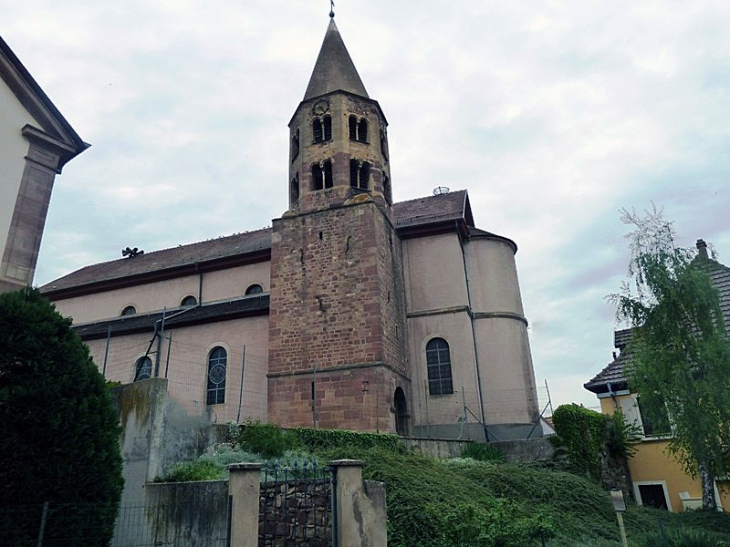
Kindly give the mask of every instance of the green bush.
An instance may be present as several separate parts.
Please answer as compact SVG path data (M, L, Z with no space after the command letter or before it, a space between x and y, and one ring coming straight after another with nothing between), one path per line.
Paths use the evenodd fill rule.
M61 537L73 538L88 537L83 543L89 546L105 546L110 539L123 486L122 465L119 444L120 431L119 416L106 383L90 356L88 349L71 327L71 320L62 317L37 290L26 289L0 295L0 491L0 507L49 503L83 505L90 508L82 518L72 518L59 512L50 512L47 527ZM0 523L6 545L16 545L17 522L11 519ZM62 545L50 537L43 547Z
M352 431L305 428L295 428L289 430L301 446L313 451L340 448L364 449L379 448L399 452L407 451L396 434L382 433L373 433Z
M606 431L606 416L599 413L574 404L559 406L553 414L553 420L557 434L563 446L567 449L569 465L573 471L590 477L599 481L601 471L600 454L603 448Z
M196 461L180 463L173 467L171 471L162 478L154 482L181 482L194 481L213 480L224 479L224 474L223 467L212 462L196 460Z
M288 431L282 429L274 424L249 421L241 428L238 439L241 447L248 451L258 454L267 459L281 457L286 451L296 448L298 444L297 437Z
M640 547L718 547L722 544L705 532L694 530L681 531L670 531L663 534L659 532L647 535L640 544ZM726 545L729 543L725 543L721 545Z
M489 462L500 462L504 461L504 454L492 445L484 443L471 443L466 446L462 452L462 458L470 458L478 461Z

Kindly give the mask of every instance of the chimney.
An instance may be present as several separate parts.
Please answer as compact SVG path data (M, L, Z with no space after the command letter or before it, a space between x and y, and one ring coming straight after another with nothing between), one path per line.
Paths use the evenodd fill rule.
M707 246L706 242L702 239L698 239L696 242L696 247L698 250L698 254L701 259L707 260L708 258Z

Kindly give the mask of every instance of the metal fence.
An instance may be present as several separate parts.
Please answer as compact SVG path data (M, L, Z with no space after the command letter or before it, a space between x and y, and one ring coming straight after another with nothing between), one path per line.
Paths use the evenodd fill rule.
M333 491L334 477L332 468L307 462L303 464L296 463L289 467L282 467L274 463L266 464L262 469L262 481L260 487L259 530L259 547L333 547L333 534L336 527L333 505Z

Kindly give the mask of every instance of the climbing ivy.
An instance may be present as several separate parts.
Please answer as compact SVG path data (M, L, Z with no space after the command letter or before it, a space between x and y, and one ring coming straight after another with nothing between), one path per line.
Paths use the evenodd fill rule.
M553 413L553 421L557 434L568 452L569 466L572 471L586 475L596 480L600 480L601 470L601 461L600 454L603 449L605 437L607 416L574 404L559 406Z

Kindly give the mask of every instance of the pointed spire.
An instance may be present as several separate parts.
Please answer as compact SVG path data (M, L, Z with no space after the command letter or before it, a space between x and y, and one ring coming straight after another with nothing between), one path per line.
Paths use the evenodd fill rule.
M304 97L304 101L338 90L349 92L369 99L369 97L341 37L333 18L331 17L327 31Z

